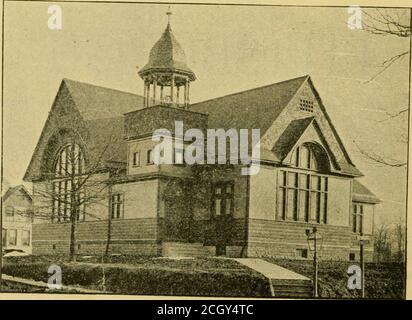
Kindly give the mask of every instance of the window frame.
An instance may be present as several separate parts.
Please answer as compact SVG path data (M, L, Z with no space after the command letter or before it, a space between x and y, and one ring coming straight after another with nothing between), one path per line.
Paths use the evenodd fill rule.
M235 184L233 180L228 181L221 181L213 183L211 187L211 197L212 195L211 204L211 216L215 218L218 217L233 217L234 213L234 207L235 203L234 198L235 188ZM218 215L216 212L216 200L220 200L220 212ZM226 205L228 199L230 202L230 212L226 214ZM215 192L217 188L221 188L221 193L219 194ZM229 194L227 191L228 186L231 188L231 192Z
M30 240L31 234L30 230L22 230L21 235L21 242L22 246L30 246L31 241ZM24 241L24 239L25 239L23 235L25 234L26 232L28 235L27 241L28 239L27 245Z
M308 259L309 257L309 250L306 248L296 248L295 251L295 256L298 258L304 259Z
M351 208L352 209L351 214L351 225L350 225L352 233L357 234L363 234L364 222L364 204L362 203L357 202L353 202Z
M15 215L15 213L14 206L8 205L7 207L6 205L5 212L5 216L8 217L14 217Z
M146 165L153 165L154 163L154 149L152 148L148 149L147 148L146 155Z
M277 176L277 192L276 197L275 220L280 221L285 221L322 224L327 224L328 220L327 214L328 212L328 204L329 182L328 176L317 173L300 171L291 169L279 169ZM293 215L288 215L289 207L289 194L291 190L294 195L292 210L294 210ZM295 179L291 180L295 182L295 185L289 185L289 175L295 175ZM313 178L319 181L317 186L313 185ZM316 201L315 207L312 207L312 200ZM301 204L302 198L304 203L304 208ZM314 215L312 215L312 208L314 211ZM301 185L302 181L304 182L304 186ZM302 194L306 196L301 197ZM314 200L312 198L314 194Z
M18 234L17 229L11 228L12 229L7 229L7 245L10 246L17 246L17 238ZM16 242L12 243L11 242L12 237L10 232L13 231L15 232L15 235L14 239L15 241Z
M74 171L74 182L78 182L78 179L86 173L86 158L84 150L80 144L75 142L71 142L64 145L59 149L55 157L53 167L55 176L52 182L52 187L55 198L52 199L52 210L51 219L52 223L66 223L70 222L70 215L71 205L70 196L72 192L72 186L73 178L72 174ZM67 153L71 147L77 157L74 164L70 170L68 170ZM77 221L86 221L86 207L85 203L82 203L76 216ZM84 187L77 191L80 199L86 198L86 191ZM64 164L66 173L62 176L62 164ZM65 154L65 162L62 161L63 154Z
M109 195L109 211L110 219L113 220L119 220L124 218L124 206L125 200L124 193L122 192L114 192ZM113 207L115 204L116 205L116 209L120 204L119 214L115 216L114 217ZM115 201L114 202L114 197L119 197L120 199ZM117 208L116 211L117 212L118 212Z
M134 151L132 154L132 166L135 167L140 167L140 151Z

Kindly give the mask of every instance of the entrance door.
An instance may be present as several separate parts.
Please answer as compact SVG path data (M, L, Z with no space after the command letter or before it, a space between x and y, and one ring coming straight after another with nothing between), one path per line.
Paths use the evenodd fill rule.
M215 235L216 255L226 255L226 247L229 243L230 239L231 227L231 222L233 215L234 200L233 193L234 189L234 185L232 181L227 182L220 182L215 184L213 188L213 207L212 212L214 217L215 227Z

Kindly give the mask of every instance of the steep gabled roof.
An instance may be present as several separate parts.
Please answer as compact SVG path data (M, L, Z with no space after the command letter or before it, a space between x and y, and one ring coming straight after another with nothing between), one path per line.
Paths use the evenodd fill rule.
M69 79L63 79L63 82L67 87L76 106L84 120L92 120L118 117L122 117L124 113L130 112L143 107L143 97L138 95L113 89L103 87L71 80Z
M276 143L273 151L279 160L283 160L289 153L298 141L302 135L315 118L313 117L306 118L293 120L282 134Z
M89 133L88 146L92 154L92 158L97 158L104 153L104 161L126 161L126 143L124 140L124 118L123 114L143 107L143 97L133 94L116 90L79 82L67 79L63 79L40 137L25 174L23 180L30 181L41 178L41 168L42 158L45 151L45 146L57 131L57 127L63 126L69 130L72 122L76 131L80 128L84 128ZM70 114L70 120L62 119ZM103 149L107 146L107 150Z
M252 89L193 104L190 106L190 110L208 115L208 127L212 128L259 129L262 137L294 97L306 81L312 86L328 121L349 163L338 163L343 172L360 175L360 173L352 163L326 112L318 94L314 88L309 76L304 76L265 86ZM130 93L66 79L63 80L57 96L54 105L69 104L85 127L90 133L96 150L99 150L98 146L105 143L109 137L114 138L114 147L109 150L110 156L107 161L126 162L126 143L124 139L124 114L133 111L143 108L143 97ZM310 123L312 118L293 121L280 140L284 142L282 145L287 147L305 130ZM29 180L37 176L40 167L32 168L35 158L39 160L42 152L39 148L40 143L47 143L49 136L43 136L46 128L49 124L48 120L43 131L24 179ZM267 155L268 159L272 159L272 155ZM278 151L283 154L285 150ZM262 150L262 155L266 152Z
M358 180L354 179L353 181L352 188L352 201L359 202L374 204L380 203L382 201L381 200L377 198L375 194L370 191L367 187L358 181Z
M284 109L307 78L309 76L303 76L297 78L249 90L236 93L190 105L190 110L203 113L208 114L208 128L222 128L227 129L231 128L244 129L252 129L259 128L262 136Z
M22 191L22 193L26 195L30 202L31 200L32 202L32 197L30 193L28 191L24 186L25 185L17 185L19 186L11 187L5 192L5 193L2 198L3 203L4 202L12 195L16 192L20 190Z

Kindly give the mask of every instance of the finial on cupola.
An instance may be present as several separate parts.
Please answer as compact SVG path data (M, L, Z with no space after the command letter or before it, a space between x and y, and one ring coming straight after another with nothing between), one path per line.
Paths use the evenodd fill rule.
M171 12L171 8L169 5L168 10L166 13L168 21L168 26L170 26L170 18L172 17L170 17L173 13Z

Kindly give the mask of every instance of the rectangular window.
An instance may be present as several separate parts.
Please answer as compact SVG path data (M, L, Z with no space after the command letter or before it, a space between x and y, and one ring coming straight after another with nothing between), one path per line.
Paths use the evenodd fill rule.
M6 212L6 216L11 217L15 216L14 215L14 207L10 206L7 206L5 212L6 210L5 214Z
M110 200L110 204L111 218L114 219L119 219L123 217L123 207L124 203L123 194L117 193L119 194L112 194Z
M286 197L285 192L285 188L281 188L279 189L278 198L278 202L277 215L277 219L280 220L284 220L285 218L285 210L286 208L285 203Z
M302 221L308 221L309 215L308 217L309 211L309 191L304 190L300 190L299 193L300 201L298 207L300 211L299 212L299 220Z
M148 151L147 149L147 164L149 165L154 164L154 158L153 149L149 149Z
M22 245L25 246L30 246L30 231L26 230L22 230Z
M216 183L213 187L212 193L213 197L212 201L213 203L213 215L217 216L224 215L232 215L234 210L234 184L231 180L230 182L222 182Z
M300 99L299 104L299 110L313 113L314 108L313 107L313 102L312 100L304 99Z
M296 249L296 256L300 258L306 258L304 259L308 258L308 249Z
M352 232L357 233L362 233L363 231L363 205L361 204L353 204L352 209Z
M295 189L288 189L287 198L287 219L290 220L297 220L297 190Z
M134 152L133 155L133 166L140 166L140 153L138 152Z
M17 245L17 230L15 229L8 229L8 233L7 237L8 241L8 245L15 246Z
M276 216L278 220L285 220L302 221L320 223L327 223L327 194L328 190L327 188L328 178L326 177L313 174L300 173L285 171L279 171L279 183L277 203L277 209Z

